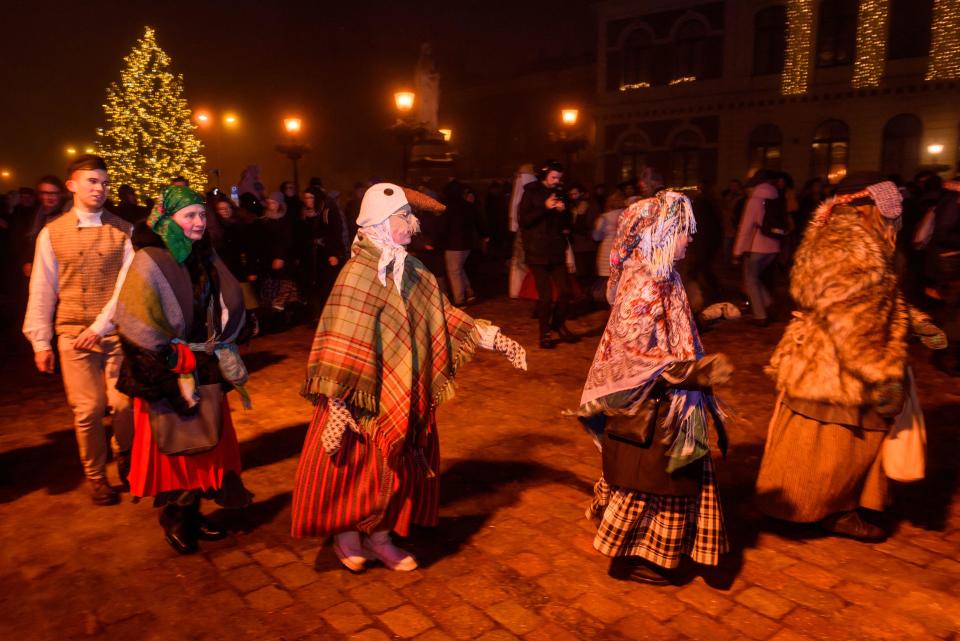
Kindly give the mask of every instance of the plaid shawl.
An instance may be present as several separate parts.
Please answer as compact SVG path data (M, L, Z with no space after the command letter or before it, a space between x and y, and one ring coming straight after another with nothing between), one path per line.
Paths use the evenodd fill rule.
M340 273L321 316L309 356L307 374L300 394L317 404L325 396L343 399L364 430L384 453L393 453L409 439L412 445L421 446L435 408L454 395L454 377L459 367L472 357L479 340L473 319L451 305L440 291L435 278L420 261L410 255L406 257L401 295L388 276L386 287L377 280L377 273L380 250L361 234L355 246L355 254Z

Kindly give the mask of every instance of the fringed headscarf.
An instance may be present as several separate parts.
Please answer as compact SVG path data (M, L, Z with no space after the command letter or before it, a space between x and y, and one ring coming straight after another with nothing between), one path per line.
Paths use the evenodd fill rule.
M611 267L622 265L629 258L637 258L635 251L645 260L651 274L658 280L667 279L673 271L677 245L680 239L696 232L696 224L689 198L674 191L662 190L652 199L641 200L630 205L622 216L622 221L632 221L633 232L627 243L615 249L611 256Z
M147 220L147 224L152 231L161 237L177 263L182 264L190 254L192 250L193 242L185 236L181 227L171 218L176 212L188 206L198 204L203 205L205 201L201 195L186 186L174 185L165 189Z
M378 265L378 281L386 287L386 272L389 266L393 266L392 278L398 293L402 293L402 283L407 253L406 247L397 243L394 239L390 226L390 218L379 223L363 227L358 230L357 238L363 237L369 239L381 252ZM403 215L411 227L410 232L412 236L420 231L419 221L413 214L409 205L405 205L393 215ZM355 255L357 251L356 244L351 252Z

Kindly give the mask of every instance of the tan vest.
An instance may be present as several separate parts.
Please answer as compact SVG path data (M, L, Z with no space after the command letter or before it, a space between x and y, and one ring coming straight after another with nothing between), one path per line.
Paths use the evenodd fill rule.
M58 302L55 321L55 330L58 335L76 335L93 322L111 297L123 262L125 242L130 238L131 225L119 217L104 211L101 216L101 226L79 228L77 215L72 210L46 226L58 265Z

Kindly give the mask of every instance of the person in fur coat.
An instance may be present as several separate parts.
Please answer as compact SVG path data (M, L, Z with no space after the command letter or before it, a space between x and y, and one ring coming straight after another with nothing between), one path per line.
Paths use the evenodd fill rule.
M759 508L769 516L792 522L819 523L827 532L860 540L879 540L885 537L883 529L864 520L858 508L882 511L888 503L888 481L882 461L883 443L894 423L923 421L916 403L903 403L906 397L915 398L914 384L907 360L907 338L913 333L932 349L945 348L945 337L926 316L910 307L900 292L893 264L896 234L900 226L901 198L896 186L874 173L848 175L838 186L837 195L819 206L798 250L791 274L790 292L798 307L766 370L775 380L779 395L772 418L757 484Z

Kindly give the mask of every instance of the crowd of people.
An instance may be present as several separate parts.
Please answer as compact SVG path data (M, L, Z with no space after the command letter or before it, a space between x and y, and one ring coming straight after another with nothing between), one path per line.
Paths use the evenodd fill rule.
M725 417L713 388L731 381L732 366L725 354L706 355L699 334L711 321L710 307L741 296L758 326L789 310L790 320L768 368L779 393L757 485L760 509L781 520L818 524L828 533L872 542L886 535L860 509L881 510L888 504L887 479L915 480L924 476L923 421L905 348L911 336L945 356L937 362L956 373L960 287L960 185L924 171L906 185L871 172L850 174L832 188L812 180L796 195L789 175L760 170L744 186L733 180L717 200L705 186L685 194L668 188L652 168L612 189L563 183L564 167L555 161L519 168L510 192L500 183L489 185L483 208L471 186L453 178L436 194L427 181L416 190L377 180L357 185L345 203L314 178L302 192L290 181L267 193L254 165L243 173L236 202L214 190L202 196L178 177L145 207L128 185L118 188L118 203L108 203L109 169L101 158L87 154L71 162L65 184L52 175L41 178L35 192L23 189L4 219L10 271L28 294L23 326L39 372L54 373L57 351L86 476L96 505L115 505L120 497L105 475L109 446L104 417L111 413L120 479L136 497L153 497L166 541L181 554L226 533L201 515L201 498L242 509L253 497L242 483L240 454L226 395L233 390L249 408L248 377L237 347L259 331L281 328L301 314L317 323L301 394L315 406L294 483L292 536L332 536L334 553L353 572L375 559L400 572L417 568L416 558L393 543L391 534L439 522L439 458L436 409L453 395L455 374L478 348L502 353L516 369L526 370L526 350L493 324L465 312L482 286L469 262L474 252L502 257L510 295L534 298L541 350L581 339L566 323L577 310L605 304L611 310L575 413L602 453L602 472L585 515L598 525L594 548L611 559L610 575L660 585L683 556L714 566L728 546L709 442L726 449ZM722 277L740 263L741 288Z

